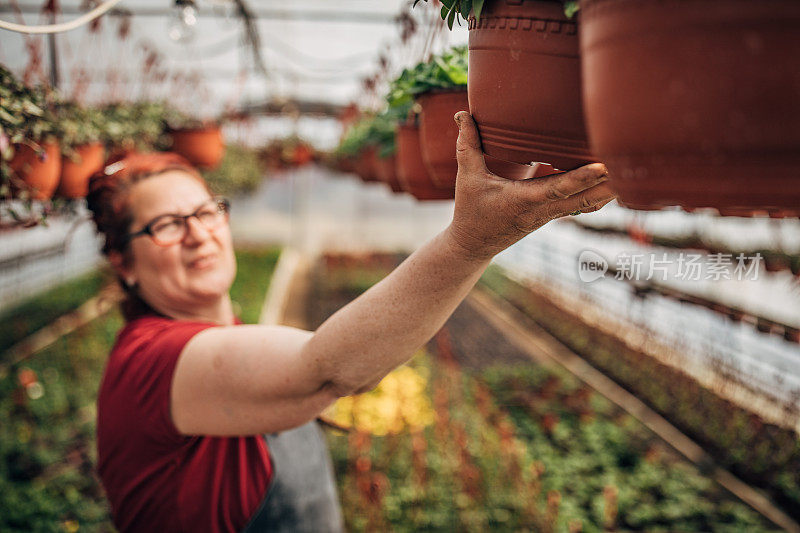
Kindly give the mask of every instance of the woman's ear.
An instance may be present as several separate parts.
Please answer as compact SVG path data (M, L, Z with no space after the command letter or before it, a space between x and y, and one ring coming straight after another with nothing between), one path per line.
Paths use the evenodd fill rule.
M129 263L121 252L115 250L111 250L108 255L109 262L114 270L127 286L131 287L135 285L137 281L133 272L133 269L131 269Z

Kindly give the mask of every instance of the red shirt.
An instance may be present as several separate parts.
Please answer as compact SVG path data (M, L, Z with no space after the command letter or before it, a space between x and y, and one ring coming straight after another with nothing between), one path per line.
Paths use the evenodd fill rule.
M179 433L172 422L169 409L172 376L179 356L187 342L197 333L215 325L211 323L174 320L162 317L146 316L132 321L121 330L106 366L98 397L97 425L98 471L111 506L114 523L120 531L171 532L239 532L245 527L263 499L273 476L266 444L261 436L224 437L186 436Z

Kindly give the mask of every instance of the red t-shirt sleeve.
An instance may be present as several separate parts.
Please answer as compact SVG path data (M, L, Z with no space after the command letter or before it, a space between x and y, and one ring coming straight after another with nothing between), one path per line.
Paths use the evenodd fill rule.
M173 443L189 438L179 433L172 420L170 410L170 398L172 379L179 357L185 346L194 335L214 325L209 323L194 322L166 321L164 326L155 331L151 338L143 341L140 348L132 356L128 366L124 371L127 375L125 381L130 385L132 395L136 401L145 435L161 443Z

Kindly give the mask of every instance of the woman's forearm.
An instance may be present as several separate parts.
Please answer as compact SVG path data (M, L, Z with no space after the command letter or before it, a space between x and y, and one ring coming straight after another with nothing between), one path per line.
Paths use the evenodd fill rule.
M340 396L368 390L391 370L406 361L435 334L475 284L490 261L490 257L476 257L460 246L448 228L415 252L387 277L324 322L306 344L303 355L315 363L326 385L333 387Z
M598 164L591 164L569 172L542 178L513 181L496 176L486 168L477 129L469 113L462 111L454 117L459 126L459 136L455 147L458 164L454 217L448 228L412 255L388 277L326 321L302 348L303 359L319 372L317 382L341 395L354 393L375 385L391 369L405 361L437 331L477 281L493 256L552 219L572 213L595 211L616 196L608 186L605 166Z

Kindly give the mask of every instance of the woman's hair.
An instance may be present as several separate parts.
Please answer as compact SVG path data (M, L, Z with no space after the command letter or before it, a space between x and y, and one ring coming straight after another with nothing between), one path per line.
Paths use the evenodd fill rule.
M104 237L103 254L108 256L113 252L120 253L124 262L129 263L132 259L130 246L127 237L134 217L130 210L129 193L133 185L142 180L173 170L180 170L194 177L208 189L208 185L199 173L188 161L178 154L167 152L153 152L151 153L133 153L109 162L105 167L90 178L87 203L98 232ZM158 314L138 294L136 286L129 286L118 274L118 279L125 293L126 297L121 306L124 317L129 321L146 314Z

